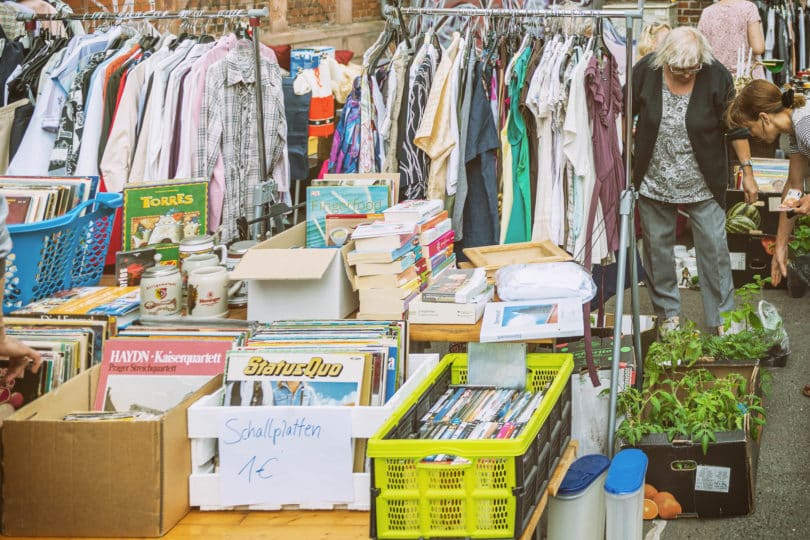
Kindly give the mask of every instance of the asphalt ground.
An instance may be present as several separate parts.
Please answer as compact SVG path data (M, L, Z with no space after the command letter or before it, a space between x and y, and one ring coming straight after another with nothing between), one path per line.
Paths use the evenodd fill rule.
M764 290L763 297L775 305L783 319L790 339L791 353L784 368L767 368L773 375L770 392L766 399L767 423L763 434L756 481L755 508L751 514L741 517L708 519L686 518L645 523L645 540L716 539L810 539L810 409L810 399L802 394L803 385L810 382L810 363L807 358L810 347L810 292L804 298L790 298L784 290ZM681 289L683 316L701 325L703 320L702 304L699 292ZM641 314L652 314L652 308L645 287L640 287ZM624 305L629 306L629 292Z

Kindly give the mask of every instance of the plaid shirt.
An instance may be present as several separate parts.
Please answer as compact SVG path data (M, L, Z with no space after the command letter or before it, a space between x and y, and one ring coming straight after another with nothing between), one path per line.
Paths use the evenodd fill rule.
M7 39L12 40L25 34L24 22L16 20L16 15L19 11L12 7L4 4L0 2L0 23Z
M255 66L252 48L239 44L223 59L212 65L207 71L197 138L196 160L198 169L204 178L209 178L221 151L225 170L225 193L222 212L223 239L238 238L236 219L242 215L250 219L253 215L253 189L265 179L260 178L255 93ZM268 176L274 176L289 169L284 166L287 130L284 107L281 73L277 64L262 58L261 80L263 95L265 150Z

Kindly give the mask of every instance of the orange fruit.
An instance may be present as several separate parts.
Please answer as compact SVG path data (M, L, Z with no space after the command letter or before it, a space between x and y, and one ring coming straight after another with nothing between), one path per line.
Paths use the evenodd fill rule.
M664 491L660 491L653 496L654 501L659 507L659 512L664 501L668 499L675 500L675 498L670 492Z
M645 498L643 502L643 519L650 520L654 519L659 516L658 506L653 500L647 499Z
M644 498L647 499L653 500L658 491L655 487L650 484L645 483L644 486Z
M682 512L682 508L680 504L673 498L671 499L665 499L663 504L659 505L659 516L663 519L673 519L677 517Z

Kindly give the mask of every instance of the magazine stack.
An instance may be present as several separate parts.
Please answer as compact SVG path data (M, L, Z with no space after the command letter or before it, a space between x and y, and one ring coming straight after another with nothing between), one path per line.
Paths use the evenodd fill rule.
M448 269L435 279L411 305L408 316L409 321L413 323L430 324L476 324L483 314L485 305L494 298L494 286L488 285L486 271L483 267L473 269Z

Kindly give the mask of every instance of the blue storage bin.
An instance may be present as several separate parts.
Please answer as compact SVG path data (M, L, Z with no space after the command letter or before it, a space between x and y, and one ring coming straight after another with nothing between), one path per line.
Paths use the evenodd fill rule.
M7 225L14 245L6 260L3 311L4 315L33 301L53 295L60 291L74 287L97 285L102 276L116 210L123 205L122 194L112 193L99 193L95 199L85 201L63 216L36 223Z

